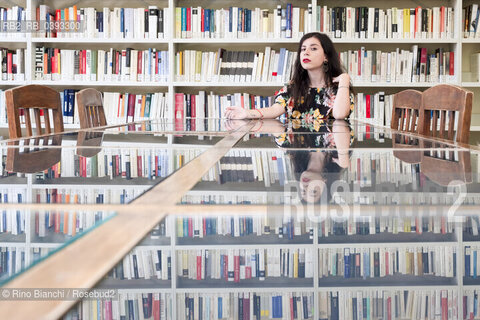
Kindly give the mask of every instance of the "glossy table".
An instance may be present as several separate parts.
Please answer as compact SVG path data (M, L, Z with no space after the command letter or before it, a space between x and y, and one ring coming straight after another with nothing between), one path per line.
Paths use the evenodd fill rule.
M219 304L224 318L253 318L268 311L281 318L294 313L307 318L352 318L361 311L380 317L394 309L397 314L441 310L444 294L449 312L461 318L474 299L476 285L478 226L478 150L469 147L396 132L358 122L283 123L276 121L232 121L195 119L182 123L146 122L34 139L0 142L3 163L0 190L2 202L0 239L3 288L12 294L12 288L91 288L113 290L114 299L86 300L69 310L76 300L72 297L43 301L29 297L0 302L0 318L56 318L61 316L76 317L97 312L106 318L151 316L176 319L219 318ZM353 307L353 298L359 304L366 297L377 300ZM400 304L400 290L408 303ZM464 278L466 256L470 264ZM440 304L425 305L438 298Z

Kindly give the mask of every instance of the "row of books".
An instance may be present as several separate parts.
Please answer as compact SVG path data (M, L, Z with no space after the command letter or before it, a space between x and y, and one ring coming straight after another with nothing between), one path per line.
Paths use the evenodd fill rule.
M25 210L0 210L1 217L0 222L0 233L8 232L14 235L25 234ZM0 203L24 203L26 200L26 190L21 188L0 188Z
M22 32L21 28L18 28L18 24L21 24L26 22L27 13L23 7L19 6L13 6L10 8L0 7L0 21L1 25L0 30L0 37L5 38L25 38L26 33ZM14 25L9 26L8 23L13 23ZM18 32L14 32L14 30L18 30Z
M452 246L445 246L433 245L431 246L416 246L401 248L387 246L366 248L337 248L319 249L319 257L318 272L320 278L327 277L360 278L374 278L390 276L399 274L420 276L427 275L432 275L438 277L456 277L456 247Z
M395 184L396 186L410 184L415 185L420 185L419 176L419 164L411 164L403 161L395 157L391 158L391 152L378 152L370 154L365 153L353 154L350 158L349 170L345 170L344 177L347 182L356 182L360 184L360 186L374 186L379 183L389 182Z
M25 247L18 247L12 246L10 247L0 247L0 279L4 280L14 275L24 269L26 266Z
M214 178L218 183L222 184L230 182L244 182L263 181L266 187L279 183L282 187L288 181L292 180L293 175L290 159L282 150L264 150L254 151L233 149L228 152L220 161L215 164L219 174Z
M1 77L1 81L24 81L25 77L25 50L20 48L16 49L0 48Z
M55 250L56 250L56 248L50 247L36 247L36 246L31 248L31 252L30 263L34 263L45 257Z
M278 4L274 10L257 8L251 9L232 6L227 9L207 9L200 7L179 7L175 8L175 37L184 39L195 38L239 39L252 38L292 38L296 39L301 38L303 34L311 31L312 21L312 5L308 3L308 8L293 7L291 3L287 3L285 8Z
M209 294L203 294L187 293L177 295L177 315L183 319L193 320L196 319L243 319L248 320L259 319L313 319L314 307L314 299L312 293L293 292L291 293L265 293L243 292L241 293Z
M123 204L128 203L145 191L145 190L139 187L135 188L122 186L119 188L88 188L84 189L68 188L59 188L33 189L33 196L36 203L81 203L116 204Z
M453 204L457 198L443 190L432 191L428 194L424 194L420 192L414 192L410 189L401 187L394 190L387 188L383 189L380 185L377 191L355 192L351 192L342 190L343 194L333 193L331 203L337 204L354 205L347 208L354 210L364 205L390 205L388 208L381 209L386 210L393 214L409 212L404 208L391 205L424 205L424 210L432 210L431 205L449 206ZM214 190L198 190L190 191L182 197L181 204L262 204L277 205L289 203L290 204L298 199L298 192L294 187L286 191L250 192L243 192L239 191L230 193L220 194ZM479 205L478 197L474 194L468 194L462 200L462 205ZM447 207L437 208L437 213L446 215L448 211ZM454 228L449 225L447 230Z
M255 194L250 193L246 194L237 194L241 192L226 194L220 194L216 191L209 191L191 192L191 191L182 197L181 203L184 204L266 204L275 205L285 204L286 193L280 192L259 193Z
M109 177L111 180L117 177L121 178L130 179L141 177L152 179L164 177L170 172L169 165L169 152L165 149L153 149L149 148L127 149L122 150L116 149L106 148L99 151L99 153L91 157L85 157L77 155L71 150L62 151L62 161L52 168L55 178L62 177L83 177L87 178L100 177ZM177 151L173 159L182 157L181 151Z
M207 250L203 249L191 250L180 250L176 252L177 256L177 276L183 278L194 280L221 279L225 281L237 283L249 279L255 279L263 281L267 278L277 277L292 278L313 278L314 275L313 248L291 248L293 249L271 248L264 249L233 249Z
M480 233L480 218L476 216L471 216L470 218L469 216L463 226L463 232L470 235L474 236L478 236Z
M53 211L35 211L35 234L40 238L45 238L58 233L71 237L75 237L76 235L88 230L98 224L104 221L110 217L113 213L106 211L65 211L61 212ZM63 202L50 202L52 203L80 203L77 195L74 195L72 202L68 201L71 194L67 193ZM41 203L38 200L39 196L37 193L37 203Z
M294 239L295 236L299 236L307 234L313 239L313 223L308 219L300 221L292 218L285 218L279 215L277 216L228 216L206 217L194 216L196 217L180 217L176 218L176 230L178 238L189 238L196 239L219 235L233 237L243 237L254 236L261 237L264 235L275 235L279 238L290 239Z
M0 213L0 234L8 233L12 235L21 235L25 234L25 212L22 210L2 210Z
M76 155L70 150L65 150L62 154L62 162L52 167L52 173L48 170L39 174L39 179L63 177L108 177L112 179L116 177L130 178L145 177L151 179L155 177L164 177L169 171L168 163L171 156L174 161L174 171L196 156L195 150L177 150L171 155L164 149L140 148L136 149L120 150L108 148L89 158ZM251 176L253 171L253 181L263 181L266 187L278 183L283 186L288 181L293 181L289 157L280 150L251 150L233 149L227 154L228 161L222 160L209 170L208 174L203 177L202 181L215 181L219 183L234 182L235 179L222 180L222 174L226 174L226 177L236 177L242 181L252 181ZM377 184L386 182L394 184L397 188L401 186L412 187L414 191L423 186L425 180L420 173L418 164L408 164L397 158L390 158L390 150L373 154L361 153L353 153L350 160L350 168L343 173L343 178L349 183L359 183L360 187L379 186L377 190L384 193L380 195L388 196L398 200L398 194L388 193L390 189ZM415 195L417 203L433 203L435 193L445 193L439 186L434 193ZM452 160L458 159L458 153L454 152ZM445 197L443 203L452 197Z
M144 292L146 293L119 292L118 298L97 300L93 299L84 299L66 313L62 319L81 319L85 320L104 319L129 319L133 320L148 319L160 320L173 319L172 310L172 295L169 293L154 293Z
M480 290L477 289L473 290L465 289L463 295L463 299L462 303L463 309L463 315L462 319L466 320L469 319L478 319L480 316L480 301L479 296Z
M479 247L477 246L465 246L464 251L464 276L467 277L471 277L475 279L480 275L480 256Z
M366 50L364 46L357 50L351 50L340 53L340 57L343 64L354 81L367 82L417 83L418 82L448 82L454 80L455 72L455 55L454 51L446 51L442 48L437 48L434 53L428 53L427 48L420 48L414 44L411 51L398 48L394 51L388 52L383 52L380 50Z
M217 236L232 237L230 238L256 236L259 240L263 237L273 235L281 239L292 240L299 236L308 235L311 241L315 224L309 219L300 221L279 216L271 217L257 217L219 216L217 217L180 217L176 219L176 236L180 238L211 241ZM413 233L419 234L428 233L447 235L454 232L453 223L447 221L446 217L420 217L384 217L356 219L352 218L342 222L328 218L318 223L317 228L320 243L330 236L340 236ZM109 215L105 212L87 212L83 211L58 213L56 212L40 211L35 213L35 234L42 238L51 233L61 233L72 236L87 229L97 222L102 220ZM128 188L121 190L104 190L93 188L86 190L50 189L33 191L37 203L92 203L90 199L94 198L93 203L125 203L134 197L135 192L134 188ZM0 215L0 233L7 233L13 235L21 235L25 233L25 212L20 210L1 210ZM151 231L150 238L155 239L172 236L163 221ZM464 225L464 231L469 229L471 218ZM138 189L137 193L144 192Z
M342 319L453 319L458 319L459 314L458 309L458 294L457 290L389 290L376 289L372 290L359 290L337 291L319 292L319 320L333 319L337 320Z
M114 267L109 274L109 278L127 280L134 279L148 279L171 280L171 254L170 250L158 250L136 247L131 252L124 256L123 260Z
M91 7L83 8L79 8L75 5L62 9L52 9L47 5L40 5L36 10L36 20L40 23L45 22L58 27L53 29L45 28L40 28L37 33L37 37L45 38L85 38L144 39L163 39L165 36L165 31L168 24L168 15L166 9L160 8L156 6L148 6L148 8L122 8L116 7L112 9L105 7L102 9L98 9ZM69 24L72 22L81 22L81 24Z
M266 47L264 52L244 51L228 51L222 48L215 51L205 52L197 50L190 50L178 51L175 56L176 62L175 76L177 81L192 82L228 82L232 81L239 82L269 82L284 83L289 81L292 75L293 67L297 54L295 51L290 51L285 48L273 49L270 47Z
M268 107L273 104L273 96L263 96L246 93L237 93L221 95L217 95L212 92L208 93L204 91L199 91L198 94L175 93L175 119L194 118L207 118L211 117L218 118L222 118L227 107L232 106L238 106L247 109L255 109Z
M456 290L387 290L375 289L371 290L336 291L320 292L318 298L320 320L337 319L450 319L477 319L480 312L480 302L478 290L465 290L460 298ZM273 318L294 319L313 319L313 306L314 296L310 293L295 292L280 294L246 292L244 293L196 293L178 294L176 298L177 314L183 319L269 319ZM168 293L146 293L119 293L118 299L92 300L83 300L66 314L62 319L121 319L125 318L134 319L170 319L172 315L172 296Z
M107 81L117 82L121 81L142 82L166 82L169 74L168 52L159 50L155 48L150 48L143 50L137 50L129 48L125 49L93 50L89 49L77 50L56 48L39 46L35 48L35 80L47 80L58 81L62 80Z
M103 92L103 106L105 114L109 124L121 124L136 121L151 119L159 119L168 117L169 113L166 94L161 92L141 94L112 92ZM64 123L71 124L79 124L78 111L77 94L78 90L74 89L65 89L59 93L63 112ZM0 97L0 106L3 100ZM0 115L3 118L1 110ZM0 92L1 97L3 92Z
M454 231L454 223L448 221L447 217L429 216L424 216L418 211L414 216L408 217L395 216L383 217L351 217L347 219L336 219L328 218L318 223L318 234L319 238L326 238L330 236L371 235L385 233L391 234L408 233L412 233L421 234L425 233L442 234L452 234Z
M216 217L177 217L176 222L176 234L177 238L196 239L223 236L232 238L254 236L258 237L274 235L281 239L293 240L297 237L308 234L310 239L313 239L314 223L309 219L303 219L299 220L280 216L220 216ZM318 238L327 238L331 236L339 236L412 233L420 234L429 233L446 235L454 233L454 224L443 217L423 216L421 214L414 217L371 217L351 218L343 220L328 218L317 223ZM115 190L92 188L80 190L60 189L34 189L33 194L36 203L127 203L137 195L144 191L134 187ZM68 212L60 213L35 211L35 231L38 236L45 237L47 229L57 233L62 232L68 235L73 235L86 229L101 218L105 213L97 212ZM13 235L25 234L25 212L18 210L1 210L0 215L0 233L9 233ZM164 221L151 231L151 238L155 239L171 235ZM471 232L472 226L478 218L470 217L463 225L463 230L469 234L478 235Z
M317 6L317 29L333 38L362 39L441 39L448 38L453 39L454 35L454 8L442 6L441 7L423 8L420 5L415 8L398 8L396 7L385 9L370 7L339 7L327 8L327 6Z
M167 94L162 92L149 93L143 94L108 92L103 92L104 111L108 120L109 124L120 124L143 120L154 119L170 118L170 112L168 107Z
M478 27L480 12L478 7L479 7L478 3L474 3L469 5L462 9L462 29L464 38L480 38L480 32L477 31Z
M355 107L352 115L354 119L360 119L366 122L381 126L385 126L389 127L391 122L391 118L393 105L393 95L386 95L384 91L372 94L358 93L357 92L355 102Z
M247 150L231 149L226 155L226 157L234 157L235 159L250 158L249 164L243 163L238 163L226 164L221 161L217 162L214 167L211 168L207 174L202 177L202 181L215 181L220 184L231 182L236 182L241 181L246 182L251 180L252 171L254 181L263 181L266 187L276 184L284 185L292 176L289 158L285 156L282 151L273 149L269 150ZM179 167L177 165L175 169ZM192 159L191 154L190 159Z

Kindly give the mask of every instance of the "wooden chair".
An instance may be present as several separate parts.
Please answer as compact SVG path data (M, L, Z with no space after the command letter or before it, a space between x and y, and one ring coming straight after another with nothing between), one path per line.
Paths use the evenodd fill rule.
M421 106L422 106L422 92L415 90L409 89L400 92L394 95L391 123L391 128L396 130L414 133L418 133L418 124Z
M87 88L82 90L77 93L77 99L78 113L80 122L80 126L82 129L108 125L107 124L106 119L103 107L102 96L100 92L96 90L91 88Z
M471 118L473 94L472 92L452 85L442 84L430 88L424 91L422 97L422 111L420 115L421 124L419 133L425 135L449 140L464 143L468 143L469 138Z
M422 103L422 94L420 91L408 89L395 94L394 97L391 124L391 128L400 131L408 133L418 133L420 111ZM393 153L396 158L408 163L420 163L422 154L421 150L411 150L419 147L419 143L418 139L402 133L393 133L392 140Z
M5 91L7 111L7 116L9 128L9 134L10 138L18 138L22 137L21 126L21 116L22 112L25 120L26 130L26 136L33 136L32 129L35 125L36 135L47 134L54 132L58 133L64 131L62 110L61 106L60 97L58 92L48 87L40 85L27 85L11 89ZM53 123L50 118L50 109L52 113ZM34 121L31 117L31 110L33 110L33 115ZM43 122L41 118L43 115Z

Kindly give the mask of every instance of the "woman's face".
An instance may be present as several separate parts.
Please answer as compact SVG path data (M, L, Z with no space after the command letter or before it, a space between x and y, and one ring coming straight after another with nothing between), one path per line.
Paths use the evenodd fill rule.
M300 60L302 67L306 70L312 70L317 69L322 67L324 61L327 61L323 48L320 43L319 39L312 37L305 40L301 45Z
M306 170L301 174L300 179L300 192L302 199L308 203L315 203L320 200L324 190L326 186L324 177L320 173L312 171Z

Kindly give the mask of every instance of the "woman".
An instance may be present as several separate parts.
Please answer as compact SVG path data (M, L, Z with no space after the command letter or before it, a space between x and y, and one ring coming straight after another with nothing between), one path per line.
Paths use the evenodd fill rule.
M225 116L230 119L248 119L275 118L285 113L291 119L301 119L307 122L317 118L343 119L348 118L353 108L353 95L349 75L343 71L338 55L329 37L321 33L313 32L303 36L300 42L294 68L293 77L289 85L282 88L275 97L275 103L267 108L246 110L240 107L227 107Z

